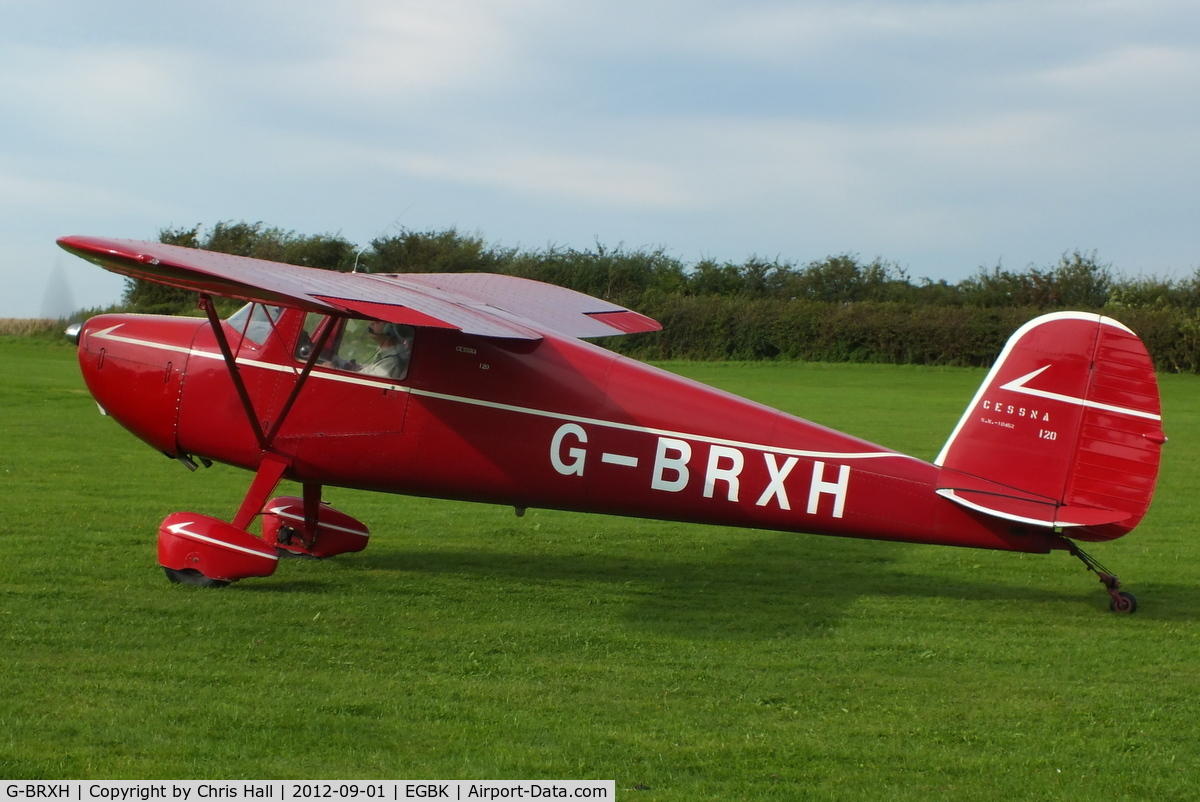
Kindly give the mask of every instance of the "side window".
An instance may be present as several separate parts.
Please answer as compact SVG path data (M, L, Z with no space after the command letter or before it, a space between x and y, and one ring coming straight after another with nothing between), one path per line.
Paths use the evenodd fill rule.
M327 318L321 314L309 312L306 316L294 356L299 361L307 361L312 352L317 338L317 332L321 325ZM335 321L328 319L330 324ZM320 359L324 362L324 356ZM327 344L326 351L329 348Z
M307 360L323 326L335 326L317 363L324 367L366 375L397 379L405 378L409 368L415 331L412 327L375 320L343 319L328 318L317 313L308 313L295 354L297 360Z
M282 309L278 306L268 306L256 303L250 303L240 309L227 319L227 323L242 335L243 339L249 340L260 345L266 342L272 332L273 324L278 322Z

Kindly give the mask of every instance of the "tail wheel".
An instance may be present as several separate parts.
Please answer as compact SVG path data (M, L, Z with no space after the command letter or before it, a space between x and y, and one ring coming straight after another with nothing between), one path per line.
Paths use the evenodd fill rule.
M1110 610L1119 613L1134 613L1137 609L1137 600L1131 593L1119 590L1121 583L1117 576L1111 573L1096 560L1081 549L1072 540L1060 536L1062 547L1067 549L1071 554L1081 560L1089 570L1096 574L1110 597Z
M1131 594L1124 591L1120 591L1110 600L1110 611L1119 613L1131 614L1137 610L1137 599Z

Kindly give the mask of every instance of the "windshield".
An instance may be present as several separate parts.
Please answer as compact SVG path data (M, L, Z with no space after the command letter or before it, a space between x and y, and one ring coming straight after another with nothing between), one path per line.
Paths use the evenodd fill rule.
M227 319L227 323L246 339L261 345L266 342L273 328L272 324L278 321L282 308L278 306L268 306L256 303L250 303L240 309Z

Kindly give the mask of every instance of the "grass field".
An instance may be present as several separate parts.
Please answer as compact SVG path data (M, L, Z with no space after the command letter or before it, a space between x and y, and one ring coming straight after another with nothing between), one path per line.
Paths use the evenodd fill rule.
M329 499L373 528L369 550L323 562L285 561L274 576L214 591L167 584L155 561L154 535L161 519L177 509L232 516L250 475L221 465L191 475L100 416L82 385L70 347L0 337L0 547L0 776L7 778L189 778L616 779L619 799L1172 800L1200 798L1200 547L1195 540L1200 426L1196 376L1161 376L1169 442L1158 497L1144 525L1126 539L1092 549L1139 598L1134 616L1112 615L1100 584L1067 554L1020 555L845 540L536 511L518 520L509 509L330 490ZM976 370L766 363L668 366L682 373L925 458L935 455L984 373Z

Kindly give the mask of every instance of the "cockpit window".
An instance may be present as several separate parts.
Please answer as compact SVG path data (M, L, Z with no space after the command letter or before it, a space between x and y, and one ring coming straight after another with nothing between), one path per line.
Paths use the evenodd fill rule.
M377 320L329 319L326 324L336 327L329 337L324 350L318 358L319 365L345 371L386 378L405 379L409 368L415 331L412 327ZM307 317L295 354L296 360L307 361L326 316L311 312Z
M256 303L250 303L240 309L227 319L227 323L234 329L242 334L243 338L261 345L266 342L273 328L273 323L278 322L282 309L278 306L268 306Z

